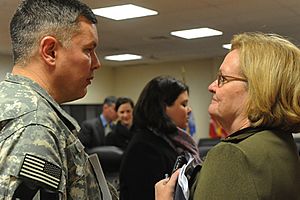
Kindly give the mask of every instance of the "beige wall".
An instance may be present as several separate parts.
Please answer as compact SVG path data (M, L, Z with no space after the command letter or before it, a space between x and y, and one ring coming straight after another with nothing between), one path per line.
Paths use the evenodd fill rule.
M95 77L92 84L88 88L88 94L82 99L70 103L73 104L86 104L101 103L107 95L123 96L127 96L132 98L136 102L141 91L148 81L158 75L170 75L182 80L182 70L185 69L185 77L187 85L190 87L190 105L192 108L196 123L197 134L194 139L201 137L208 137L209 116L207 110L211 96L207 89L208 86L215 77L216 72L222 60L221 58L201 60L183 62L172 62L168 63L142 66L124 67L118 67L112 68L103 66L95 73ZM0 78L3 78L6 72L10 71L12 64L10 56L1 56L0 61L1 69L0 74Z
M0 80L4 80L2 79L4 78L6 73L10 71L11 71L13 63L12 58L12 56L5 55L1 55L0 53Z

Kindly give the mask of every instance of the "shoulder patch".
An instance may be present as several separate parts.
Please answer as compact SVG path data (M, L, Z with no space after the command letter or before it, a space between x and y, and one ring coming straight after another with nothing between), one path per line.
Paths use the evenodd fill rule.
M47 161L36 156L30 154L26 154L19 173L19 177L28 181L34 182L36 184L49 189L52 190L57 190L59 186L61 180L61 176L62 172L61 168Z

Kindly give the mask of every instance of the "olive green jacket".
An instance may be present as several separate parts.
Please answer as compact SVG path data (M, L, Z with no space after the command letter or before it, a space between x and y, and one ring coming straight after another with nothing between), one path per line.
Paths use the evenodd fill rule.
M295 143L291 134L272 130L263 130L248 128L237 132L228 137L210 150L203 164L201 171L197 174L197 179L192 188L190 198L194 200L211 200L218 199L222 200L251 199L278 199L300 200L300 161Z

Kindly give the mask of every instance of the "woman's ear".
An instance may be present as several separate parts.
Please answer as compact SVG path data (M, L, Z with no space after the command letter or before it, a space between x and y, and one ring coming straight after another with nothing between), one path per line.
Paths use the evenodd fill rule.
M169 115L170 107L166 105L165 106L165 112L167 115L168 117Z
M55 65L58 42L57 39L51 36L47 36L41 39L40 45L39 52L41 56L45 63L46 62L48 66L53 66Z

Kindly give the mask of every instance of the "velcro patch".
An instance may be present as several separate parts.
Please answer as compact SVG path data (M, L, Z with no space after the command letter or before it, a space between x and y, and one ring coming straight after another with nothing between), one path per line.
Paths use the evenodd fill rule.
M61 168L45 160L33 155L27 154L26 154L20 170L19 175L20 177L30 181L32 181L39 185L43 186L52 190L57 190L59 186L61 178L62 171Z

